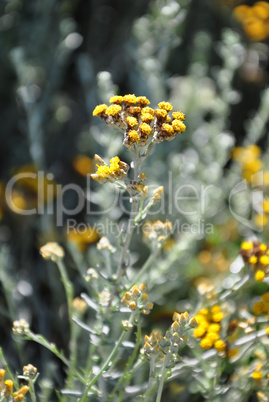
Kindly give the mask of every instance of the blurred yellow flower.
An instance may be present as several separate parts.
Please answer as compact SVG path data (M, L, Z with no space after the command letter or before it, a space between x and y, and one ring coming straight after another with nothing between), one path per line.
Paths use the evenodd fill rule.
M232 152L232 158L238 162L242 169L242 177L246 179L251 184L252 179L256 179L256 173L262 171L263 167L262 161L259 158L261 151L258 146L253 144L246 147L245 148L239 147L234 148Z
M73 160L72 164L74 169L80 174L84 176L87 176L87 174L95 172L94 171L94 163L92 159L84 155L79 155Z
M269 4L263 1L259 1L252 6L244 5L240 5L234 8L233 13L236 19L242 23L245 33L251 40L256 41L262 41L269 36Z
M268 222L268 219L266 215L262 214L256 214L254 217L254 221L256 225L260 227L264 227Z
M83 230L79 230L75 228L69 231L67 235L67 238L69 242L75 243L80 250L83 251L91 244L96 242L100 238L99 234L95 228L91 227L85 227L87 226L83 227Z

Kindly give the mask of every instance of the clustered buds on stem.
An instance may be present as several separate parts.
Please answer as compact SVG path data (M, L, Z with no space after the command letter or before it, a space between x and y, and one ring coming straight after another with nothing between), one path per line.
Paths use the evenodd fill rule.
M170 234L172 230L172 223L169 221L163 222L159 220L153 222L151 221L146 221L142 229L144 238L149 240L153 242L163 243L167 238Z
M181 314L175 312L173 316L173 322L169 329L166 332L164 336L162 336L161 332L157 330L151 332L150 336L145 335L144 353L145 357L149 360L154 357L155 360L159 360L163 359L165 355L170 355L169 367L172 367L174 363L178 358L178 355L177 355L179 347L184 346L187 340L186 331L190 328L195 328L197 325L195 318L189 318L189 314L185 312Z
M131 311L138 311L136 310L142 311L143 314L148 315L152 309L153 307L153 303L148 300L148 295L146 292L147 289L145 284L141 284L139 288L135 284L131 289L131 290L125 293L121 301L127 306L129 307Z
M226 343L220 338L221 326L221 322L224 317L221 307L217 305L215 305L210 308L201 309L195 317L195 318L198 323L198 327L194 330L193 334L195 338L200 338L200 346L204 349L208 349L215 348L219 352L225 351L226 347Z
M265 277L269 275L269 247L266 245L257 241L252 242L250 241L246 241L241 244L241 248L238 253L241 254L245 263L249 265L251 270L254 274L256 281L261 282L263 281Z
M14 334L22 335L23 334L28 334L30 330L29 327L29 325L27 321L23 319L19 319L21 320L15 321L13 322L13 326L12 330Z
M185 115L180 111L173 112L172 117L168 114L173 111L173 106L168 102L161 102L158 104L159 108L155 109L149 107L150 101L144 96L136 97L134 94L122 96L112 96L109 101L112 105L108 106L104 104L96 106L93 112L93 116L98 116L102 118L106 124L114 124L124 131L124 138L123 143L127 148L131 148L135 146L143 147L153 141L159 143L165 140L171 141L176 135L185 131L186 127L184 123L185 119Z
M5 371L4 369L0 369L0 399L6 401L6 400L10 401L11 396L13 402L19 402L23 400L26 393L30 390L29 386L25 385L22 386L19 390L14 392L14 385L13 381L9 379L5 380ZM31 367L36 370L34 376L28 378L34 378L37 372L37 370L34 366L30 365L23 367Z
M40 248L40 252L43 258L45 259L49 259L54 262L55 262L59 259L62 259L64 256L64 250L58 243L54 242L49 242Z
M113 157L110 161L110 165L108 166L99 155L95 154L95 163L98 169L96 173L95 174L91 174L91 177L96 181L100 183L102 183L106 181L113 182L117 180L124 180L125 177L129 169L129 165L124 162L122 162L118 156Z

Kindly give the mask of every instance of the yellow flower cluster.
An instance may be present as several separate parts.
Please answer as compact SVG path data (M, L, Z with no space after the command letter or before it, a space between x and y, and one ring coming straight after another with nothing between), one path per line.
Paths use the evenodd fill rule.
M72 165L75 171L76 171L83 176L86 176L94 171L94 164L92 159L84 155L79 155L73 160Z
M250 241L246 241L241 244L241 248L238 253L241 254L246 264L249 264L251 269L254 274L255 278L258 282L262 282L265 277L269 275L269 250L268 246L264 244L257 241L252 242Z
M153 303L149 301L148 300L148 295L146 292L147 289L145 284L141 284L139 288L135 284L131 289L131 290L125 293L121 301L133 311L137 310L142 311L143 314L148 315L153 308Z
M96 242L99 238L100 237L98 231L93 227L88 226L90 227L85 227L81 230L74 228L75 229L70 229L68 233L67 234L67 240L73 243L77 246L79 250L83 251L91 244Z
M266 39L269 35L269 6L268 2L263 1L259 1L252 6L244 5L240 5L235 8L233 12L234 16L242 23L244 31L248 37L254 41L261 41Z
M262 212L254 216L254 222L255 222L257 226L262 228L268 224L269 220L269 200L267 197L263 202L261 206Z
M165 355L169 354L171 355L170 368L177 357L178 348L186 343L187 339L185 333L188 329L197 327L197 322L194 318L190 319L188 312L185 312L180 314L176 312L173 315L173 322L169 329L166 332L164 336L162 336L161 332L156 330L151 332L150 336L145 335L144 353L145 357L149 360L153 357L156 359L162 359Z
M173 112L172 117L168 114L173 111L173 106L168 102L161 102L158 104L159 108L155 110L147 106L151 103L145 96L137 96L129 94L124 96L112 96L109 101L112 105L108 106L104 104L96 106L93 112L93 116L99 116L104 120L106 124L114 124L124 131L124 139L123 144L128 148L138 145L143 147L152 141L159 143L165 140L172 140L177 134L182 133L186 130L185 122L185 115L180 111Z
M56 259L62 259L64 256L64 249L57 243L53 242L49 242L40 248L40 252L43 258L52 260L54 262L58 260Z
M114 253L116 250L111 244L109 241L109 239L107 237L103 236L97 244L97 246L96 246L98 250L107 250L111 253Z
M72 304L73 308L79 313L83 313L85 312L87 308L87 304L86 303L82 298L78 297L77 296L74 300L73 298Z
M255 385L260 388L267 389L269 384L269 375L268 368L264 367L264 361L255 365L254 369L251 374L251 378L255 381ZM269 399L262 392L257 393L258 401L266 401ZM261 398L258 397L260 396Z
M14 385L13 381L9 379L5 380L5 371L4 369L0 369L0 399L4 401L21 402L24 398L24 397L29 390L29 386L23 385L19 390L14 392L14 388L13 390Z
M242 169L242 177L246 179L247 180L250 184L252 180L252 176L256 173L262 170L263 166L262 162L259 158L261 153L260 148L256 145L250 145L244 148L240 147L238 147L234 148L232 155L233 159L234 159L238 162Z
M232 156L240 165L242 169L242 177L246 179L248 183L250 183L265 190L269 190L269 170L263 170L263 164L260 158L261 149L256 145L250 145L245 148L240 147L234 148ZM261 206L261 212L254 216L254 222L258 227L262 227L266 225L269 221L269 200L267 197Z
M98 155L96 153L95 158L95 163L98 169L95 174L91 174L92 179L100 183L102 183L106 181L114 182L117 180L123 180L126 176L127 173L129 169L129 165L124 162L122 162L118 156L113 157L110 161L110 166L106 165L102 158Z
M29 325L27 321L23 319L19 319L21 320L15 321L13 322L13 326L12 330L14 334L16 334L20 335L29 333Z
M23 374L24 376L29 378L30 379L34 379L36 377L37 373L37 368L32 365L33 364L28 364L28 365L23 367Z
M269 292L265 292L261 297L261 300L254 303L252 310L255 315L261 315L261 314L269 316Z
M200 338L200 346L204 349L208 349L215 348L219 352L225 351L226 347L226 343L220 338L221 326L221 322L224 317L224 315L219 305L215 305L208 309L203 309L199 311L195 318L198 323L198 327L194 330L193 334L195 338Z

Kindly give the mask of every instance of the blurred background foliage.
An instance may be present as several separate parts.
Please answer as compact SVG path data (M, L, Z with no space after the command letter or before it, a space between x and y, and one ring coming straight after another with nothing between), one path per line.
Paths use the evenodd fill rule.
M214 235L189 240L192 250L184 259L185 271L179 268L179 260L182 256L177 248L173 251L173 239L159 268L151 279L156 286L153 295L158 303L158 276L168 268L174 267L171 286L166 288L159 303L162 316L174 309L177 302L190 296L190 284L200 276L225 271L231 258L235 256L241 237L246 234L231 217L227 209L227 193L240 176L241 169L230 159L232 146L257 143L263 151L267 149L269 97L266 91L269 79L268 49L269 27L268 2L225 0L160 0L127 2L122 0L57 0L2 0L0 4L0 67L1 136L0 159L1 173L0 200L1 216L0 231L1 253L1 330L0 341L14 369L18 367L18 355L11 340L12 321L22 316L30 321L33 329L65 349L68 338L65 328L66 312L64 294L56 270L40 258L39 247L47 241L66 242L66 230L57 224L55 213L25 216L20 215L5 202L5 186L14 174L44 172L44 192L42 202L57 211L57 185L78 184L82 189L86 188L86 176L94 170L92 158L95 152L108 159L118 153L121 158L126 158L119 135L91 116L96 103L106 103L112 94L132 93L148 96L154 108L160 100L168 100L186 113L187 130L185 134L171 143L167 142L158 147L150 158L145 170L150 181L162 186L168 179L168 172L172 172L174 183L217 184L218 190L211 193L203 220L215 224ZM81 236L69 235L67 262L77 295L85 289L79 274L97 263L98 257L94 246L99 234ZM40 190L38 180L31 179L18 181L12 192L12 205L23 210L37 207ZM27 356L42 374L41 378L53 378L58 388L62 385L62 375L56 377L51 373L59 362L53 360L48 352L30 344L21 350L20 356ZM103 208L110 204L111 188L94 184L91 192L86 194L92 209ZM138 265L148 252L138 235L133 245L134 263ZM74 209L77 200L76 194L66 191L63 197L65 209ZM78 222L96 223L96 217L86 213L85 208L74 217ZM118 208L108 213L111 219L117 221L126 216ZM175 210L167 218L174 220L178 217ZM171 299L164 299L172 291ZM63 227L68 216L64 214ZM159 312L153 320L160 319ZM47 193L48 184L51 192Z

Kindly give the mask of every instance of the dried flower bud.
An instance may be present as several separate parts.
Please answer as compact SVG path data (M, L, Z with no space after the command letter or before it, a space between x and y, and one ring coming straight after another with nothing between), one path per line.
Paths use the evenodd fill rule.
M49 242L40 248L40 252L43 258L45 259L49 259L55 262L59 259L62 259L64 256L64 249L57 243L53 242Z

